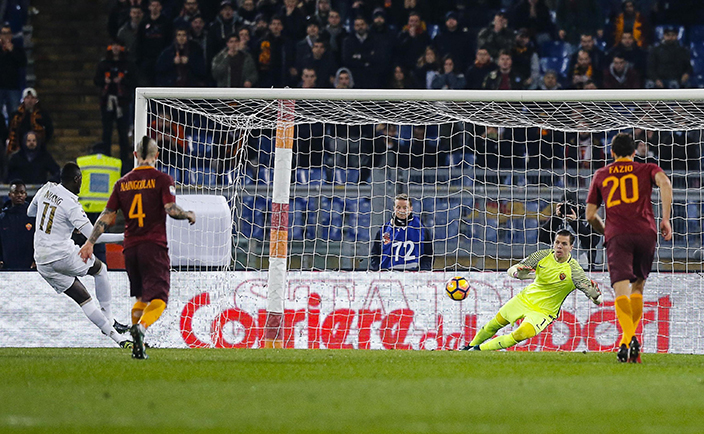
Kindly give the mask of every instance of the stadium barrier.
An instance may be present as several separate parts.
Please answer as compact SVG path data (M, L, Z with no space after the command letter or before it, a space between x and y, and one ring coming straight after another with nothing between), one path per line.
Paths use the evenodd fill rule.
M444 292L444 273L354 272L290 272L284 291L286 307L283 317L283 341L286 348L452 350L462 347L483 323L489 320L505 302L527 284L496 272L474 272L466 274L473 290L463 302L452 301ZM173 272L169 306L161 319L148 331L147 342L154 347L177 348L259 348L262 343L266 312L266 276L257 272ZM6 272L1 274L6 287L19 290L0 292L0 347L110 347L114 344L99 332L68 297L56 295L36 272ZM698 311L704 300L702 278L697 274L653 273L646 286L644 315L638 330L646 352L693 353L704 355L704 319ZM566 299L560 316L545 332L515 348L524 351L613 351L620 333L613 309L614 296L606 273L590 273L604 291L604 305L596 307L578 290ZM109 272L113 288L113 311L119 320L126 321L132 306L125 272ZM93 279L84 279L89 291L93 292Z

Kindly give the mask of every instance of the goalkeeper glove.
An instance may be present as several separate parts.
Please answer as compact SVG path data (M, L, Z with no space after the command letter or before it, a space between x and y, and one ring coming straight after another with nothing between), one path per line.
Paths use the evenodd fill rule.
M531 277L531 273L535 271L531 268L527 266L523 265L518 265L516 270L513 275L513 277L523 280L529 279Z
M594 280L590 280L590 284L593 291L591 292L595 292L597 293L596 297L590 297L593 302L596 306L601 304L603 300L601 291L598 285Z

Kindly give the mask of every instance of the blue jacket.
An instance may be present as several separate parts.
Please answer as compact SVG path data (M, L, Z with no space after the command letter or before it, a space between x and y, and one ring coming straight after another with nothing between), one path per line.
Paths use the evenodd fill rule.
M406 225L400 225L394 218L382 226L381 230L377 232L376 236L373 241L370 261L370 269L375 271L380 270L432 270L433 254L432 238L428 229L424 228L419 218L415 216L411 216Z
M27 209L29 205L27 202L18 206L12 206L12 202L8 201L0 212L0 260L4 262L4 270L30 270L31 266L34 262L33 253L34 223L35 219L27 216Z

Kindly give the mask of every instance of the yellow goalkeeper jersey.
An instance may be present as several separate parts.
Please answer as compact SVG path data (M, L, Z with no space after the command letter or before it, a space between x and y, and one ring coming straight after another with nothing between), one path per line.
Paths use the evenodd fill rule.
M576 259L571 257L562 264L556 260L553 249L545 249L533 253L520 262L525 265L535 269L535 280L520 292L517 296L523 302L537 311L556 317L566 297L575 289L579 289L589 297L590 289L590 280Z

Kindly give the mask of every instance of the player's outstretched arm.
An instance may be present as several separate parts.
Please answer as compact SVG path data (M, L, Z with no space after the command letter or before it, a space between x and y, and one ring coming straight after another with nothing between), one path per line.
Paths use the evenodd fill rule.
M86 263L93 253L93 246L101 235L113 224L117 212L106 208L101 214L96 223L90 235L87 240L81 248L79 254L83 261Z
M598 208L595 204L587 203L586 209L585 216L587 220L591 225L596 232L603 235L605 231L604 223L600 216L597 213Z
M673 195L671 182L664 172L658 172L655 177L655 181L659 188L660 188L662 204L661 203L662 209L660 227L660 231L663 238L668 242L672 237L672 230L670 222L672 199Z
M164 205L165 210L168 215L173 218L179 220L187 219L192 226L196 221L196 214L192 211L185 211L175 203L172 202Z
M599 305L602 303L602 293L597 283L589 278L577 261L573 260L570 264L572 272L572 281L576 288L584 293L594 304Z
M520 263L509 268L507 272L510 277L516 278L521 280L525 280L530 279L535 277L533 273L534 269L524 264Z

